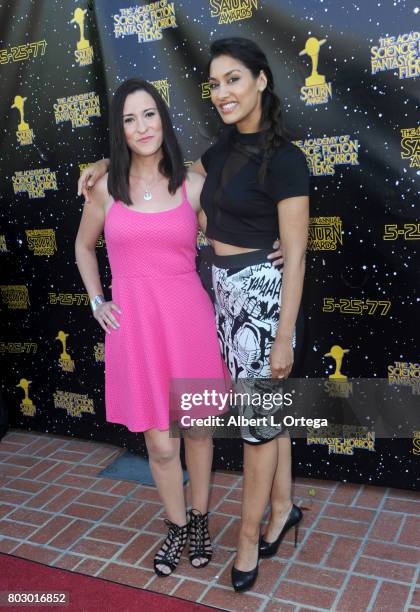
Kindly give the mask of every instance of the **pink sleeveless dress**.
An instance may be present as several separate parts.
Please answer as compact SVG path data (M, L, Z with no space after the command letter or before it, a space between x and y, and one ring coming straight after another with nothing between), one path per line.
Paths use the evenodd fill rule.
M169 399L171 379L193 378L198 379L223 379L225 371L219 348L213 307L196 271L195 258L196 254L197 216L188 201L184 182L182 187L183 201L174 209L151 213L137 211L127 207L118 201L114 201L106 217L104 230L112 276L112 300L121 308L121 315L115 314L121 326L105 336L105 393L107 421L126 425L130 431L141 432L153 428L169 430Z

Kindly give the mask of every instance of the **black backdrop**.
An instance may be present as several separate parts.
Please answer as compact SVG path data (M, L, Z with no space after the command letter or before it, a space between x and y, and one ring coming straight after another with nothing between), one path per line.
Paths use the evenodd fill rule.
M74 262L74 240L83 204L75 194L80 168L107 154L107 107L110 94L123 79L139 75L156 84L169 105L187 163L197 159L216 136L220 125L209 100L205 71L209 41L231 35L248 36L261 44L270 59L289 128L304 151L312 173L311 222L304 305L306 324L304 353L299 375L317 377L333 374L335 361L326 355L335 344L347 350L340 370L347 376L388 379L394 384L408 386L418 395L420 366L417 352L415 315L416 249L420 234L417 214L420 132L417 121L419 57L418 13L411 2L358 3L309 0L302 4L285 0L183 0L135 3L131 0L71 1L5 0L0 7L0 102L2 121L0 136L2 226L0 234L2 328L0 346L3 391L13 426L112 442L143 453L143 437L105 422L103 384L103 335L90 314L87 297ZM308 444L306 440L295 440L295 472L300 475L414 488L418 480L419 432L414 430L411 438L391 441L376 439L371 450L356 449L351 438L344 445ZM217 441L215 467L238 468L242 465L240 442ZM111 285L104 241L97 242L104 287ZM208 284L209 251L201 250L202 279Z

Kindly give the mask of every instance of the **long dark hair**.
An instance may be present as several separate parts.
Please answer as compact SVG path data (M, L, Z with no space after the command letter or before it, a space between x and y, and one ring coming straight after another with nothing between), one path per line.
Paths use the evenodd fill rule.
M173 195L185 179L186 173L182 153L174 131L167 106L157 90L153 85L142 79L132 78L122 83L116 91L111 102L109 126L110 130L110 161L108 177L108 191L115 199L123 202L128 205L132 205L129 190L129 174L131 159L131 151L126 143L123 124L123 110L125 101L128 95L139 90L145 91L154 99L162 124L163 137L162 148L163 156L159 163L159 170L162 175L168 178L168 191Z
M266 173L269 158L276 148L282 145L289 140L289 135L284 125L280 99L274 90L274 78L266 56L260 47L252 40L240 37L233 37L216 40L210 45L210 59L208 65L208 73L212 61L222 55L229 56L239 61L247 67L256 79L262 70L267 78L267 85L262 94L262 111L259 129L264 130L263 149L263 158L258 178L263 181Z

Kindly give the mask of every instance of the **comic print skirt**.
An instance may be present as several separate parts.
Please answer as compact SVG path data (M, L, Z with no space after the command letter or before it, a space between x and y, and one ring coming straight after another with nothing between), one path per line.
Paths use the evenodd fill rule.
M281 392L281 381L271 380L270 351L276 335L281 307L282 269L275 268L266 256L273 250L259 250L237 255L213 257L212 276L215 300L216 321L221 352L229 370L236 394L255 398L257 394L268 398L270 394ZM236 404L237 411L243 417L247 417L242 421L255 421L254 425L241 425L241 436L244 441L253 444L265 443L284 433L286 429L282 423L283 405L254 401L246 403L242 401Z

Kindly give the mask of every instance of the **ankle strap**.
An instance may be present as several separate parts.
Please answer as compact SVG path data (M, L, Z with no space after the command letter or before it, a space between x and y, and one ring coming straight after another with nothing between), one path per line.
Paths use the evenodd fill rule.
M191 515L195 516L199 516L206 517L209 513L210 512L205 512L207 513L203 514L198 510L194 508L191 508L190 513Z
M180 531L188 528L189 523L185 523L187 524L181 526L176 524L165 518L164 521L164 523L172 530L177 531L181 530Z

